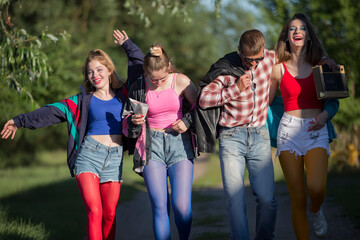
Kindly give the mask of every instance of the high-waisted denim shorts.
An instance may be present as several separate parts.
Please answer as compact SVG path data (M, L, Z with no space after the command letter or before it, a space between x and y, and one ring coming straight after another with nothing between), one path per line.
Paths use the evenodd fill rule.
M151 160L157 161L162 163L169 167L174 164L181 161L188 160L194 160L194 155L192 146L191 137L189 132L187 132L180 134L174 131L168 132L163 132L150 130L151 140Z
M327 127L325 123L324 127L318 130L308 132L308 128L312 125L310 122L315 120L315 118L300 118L292 116L286 113L284 113L279 125L277 139L277 151L276 155L279 156L281 151L286 151L295 152L295 156L296 155L304 156L308 150L315 148L323 148L327 150L328 155L330 155L329 148L329 139Z
M97 141L93 138L89 136L86 136L79 150L75 163L75 174L76 176L80 174L89 172L95 174L99 179L99 183L110 182L121 182L122 180L123 151L123 146L110 147L103 144Z

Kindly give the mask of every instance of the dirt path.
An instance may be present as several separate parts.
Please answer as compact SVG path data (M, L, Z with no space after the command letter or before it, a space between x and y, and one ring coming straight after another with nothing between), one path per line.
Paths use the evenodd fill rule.
M218 188L194 190L193 196L201 197L206 197L207 201L193 201L193 223L190 239L195 239L204 233L220 234L218 239L229 239L229 228L226 213L226 202L224 192L220 185ZM117 240L123 240L154 239L152 231L152 216L150 203L146 192L139 192L132 201L123 204L119 204L117 211ZM328 197L325 202L324 207L326 217L327 217L329 228L327 236L322 239L333 240L360 240L360 231L355 229L354 225L348 217L344 215L341 209L333 203L332 199ZM275 233L275 240L288 240L295 239L291 224L290 205L287 189L285 184L280 183L276 185L276 195L279 204L277 214L277 219ZM249 230L253 240L255 227L255 200L252 195L250 187L246 187L247 205L247 213L249 221ZM206 172L206 161L200 159L195 162L195 172L194 181ZM177 239L177 231L174 222L172 218L172 239ZM318 240L311 231L310 236L310 240ZM209 223L200 223L203 218L208 219Z

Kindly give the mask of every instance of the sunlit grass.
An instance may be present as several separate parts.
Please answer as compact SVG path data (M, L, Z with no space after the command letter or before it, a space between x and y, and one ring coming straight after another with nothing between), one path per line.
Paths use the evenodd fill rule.
M218 187L222 186L222 182L221 175L220 166L217 154L208 154L207 157L206 162L207 160L207 165L205 170L205 174L201 177L193 181L193 188L199 188L214 187Z
M218 150L213 154L207 154L207 160L208 164L207 166L206 173L200 178L195 180L193 186L194 188L215 187L222 187L222 183L220 166ZM272 149L274 173L274 176L275 182L284 181L284 177L282 171L279 161L277 157L275 157L275 149ZM245 175L244 180L246 185L249 185L248 172L246 168L245 173Z
M39 153L37 157L40 161L38 165L30 167L20 167L12 169L0 169L0 240L30 239L28 240L49 239L53 240L62 239L82 239L85 235L86 218L83 203L74 178L71 178L66 162L66 151L61 151ZM357 227L360 227L360 210L355 203L360 201L359 171L350 171L343 173L335 173L329 174L328 183L328 195L333 197L357 223ZM207 191L198 191L202 189L218 189L215 191L222 191L222 181L218 153L209 155L204 176L194 180L193 204L214 201L219 195L211 194ZM146 191L143 179L132 171L132 157L124 156L123 180L121 191L120 202L131 201L136 191ZM223 217L216 215L204 216L198 219L194 219L194 226L218 226L226 217L225 213ZM215 232L198 234L194 239L229 239L227 228L222 232L214 229ZM282 171L278 159L274 159L275 181L283 181ZM246 173L246 184L248 182Z
M69 171L66 164L66 152L62 151L56 152L39 154L39 158L41 158L41 162L44 162L44 165L35 166L29 167L20 167L8 169L0 169L0 199L8 196L26 191L34 187L45 186L52 183L62 181L70 178ZM49 159L51 159L51 163Z
M0 240L10 240L27 239L31 240L46 239L56 240L69 239L81 239L85 236L86 224L86 219L85 208L79 192L75 179L71 177L66 162L66 151L56 151L38 153L39 165L28 167L21 167L10 169L0 169ZM121 191L120 202L131 201L136 191L145 189L142 178L132 172L132 160L127 155L124 159L123 180Z
M48 234L45 230L44 226L41 224L35 224L30 221L25 221L19 218L10 221L7 210L0 206L0 239L3 240L17 239L28 240L43 240L48 238Z

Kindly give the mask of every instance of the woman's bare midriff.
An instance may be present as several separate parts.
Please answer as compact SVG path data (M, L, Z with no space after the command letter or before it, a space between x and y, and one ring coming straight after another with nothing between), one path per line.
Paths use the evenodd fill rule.
M111 147L115 147L121 145L122 145L122 135L92 135L90 136L99 142L107 146Z
M301 109L297 110L287 111L286 113L292 116L300 118L314 118L323 110L319 109Z

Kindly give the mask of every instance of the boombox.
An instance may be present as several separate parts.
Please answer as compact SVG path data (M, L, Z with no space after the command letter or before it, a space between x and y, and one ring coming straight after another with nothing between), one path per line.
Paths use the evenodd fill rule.
M349 97L349 92L347 84L347 80L345 74L344 65L339 65L339 71L333 71L326 65L317 65L313 67L313 72L317 94L318 99L335 98L344 98Z

